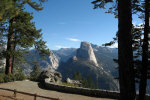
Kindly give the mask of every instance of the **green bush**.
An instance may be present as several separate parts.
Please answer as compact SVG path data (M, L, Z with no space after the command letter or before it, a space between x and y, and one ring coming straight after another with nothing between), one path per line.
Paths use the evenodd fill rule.
M0 73L0 83L3 83L15 81L21 81L27 78L26 77L23 73L17 73L13 75L13 74L6 75L5 73Z
M4 79L5 75L4 73L0 73L0 83L4 83Z
M8 74L10 75L5 75L4 78L4 82L11 82L16 80L14 75L12 74Z
M30 80L33 81L38 81L40 73L41 73L41 69L38 63L36 62L32 63L34 64L33 70L30 74Z
M23 73L17 73L16 75L15 73L15 78L17 81L21 81L27 78L26 77Z
M39 81L39 75L36 75L30 74L30 80L33 81Z

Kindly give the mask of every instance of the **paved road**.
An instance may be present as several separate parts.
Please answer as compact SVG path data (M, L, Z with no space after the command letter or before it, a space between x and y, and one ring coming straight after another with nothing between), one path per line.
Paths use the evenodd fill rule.
M85 96L81 95L73 94L58 92L56 91L46 90L39 88L38 83L36 82L34 82L26 80L27 81L20 81L12 82L8 83L0 84L0 87L12 89L17 89L17 90L26 92L31 93L36 93L43 96L47 96L56 98L60 98L62 100L113 100L115 99L110 99L100 98ZM23 95L19 94L16 96L21 99L19 100L33 100L33 97ZM5 92L0 90L0 94L4 94ZM36 100L45 100L40 98L39 98ZM13 95L11 94L9 93L9 95Z

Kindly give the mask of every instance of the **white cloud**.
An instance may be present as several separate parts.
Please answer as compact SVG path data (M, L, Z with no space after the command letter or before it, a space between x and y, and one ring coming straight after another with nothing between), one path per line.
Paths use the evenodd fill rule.
M82 41L81 40L73 38L68 38L66 39L74 42Z
M61 48L70 48L68 47L58 45L54 46L60 49Z

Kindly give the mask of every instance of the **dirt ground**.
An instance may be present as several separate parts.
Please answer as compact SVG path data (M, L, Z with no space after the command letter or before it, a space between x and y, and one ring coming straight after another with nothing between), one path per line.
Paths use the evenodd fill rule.
M75 94L64 93L51 90L47 90L40 88L39 89L39 84L36 82L34 82L26 80L27 81L20 81L12 82L1 84L0 85L1 89L2 88L17 89L15 90L26 92L35 94L35 93L39 95L44 96L56 98L59 98L61 100L113 100L115 99L99 98L86 96ZM30 100L34 100L34 97L32 96L24 95L17 93L17 99L15 97L14 99L13 92L3 91L5 90L0 90L0 100ZM37 100L47 100L49 99L37 98Z

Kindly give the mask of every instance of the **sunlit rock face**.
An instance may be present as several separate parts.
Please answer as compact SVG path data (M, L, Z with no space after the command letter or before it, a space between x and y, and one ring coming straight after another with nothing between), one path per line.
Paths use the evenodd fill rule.
M57 57L52 53L52 54L53 55L49 56L49 60L50 62L49 63L52 69L57 69L57 68L59 65L59 61Z
M4 68L6 64L6 59L1 59L0 62L0 68Z
M39 52L36 50L30 50L30 52L24 55L25 59L27 59L27 62L23 64L22 65L24 70L27 75L29 75L32 70L33 70L34 66L33 61L36 61L39 66L40 66L42 70L50 70L51 69L56 70L58 68L59 64L59 60L55 54L51 51L50 50L51 54L50 52L51 55L49 57L49 55L42 57L44 56L40 56Z
M76 53L77 58L84 60L87 60L93 62L97 67L98 65L95 55L93 51L93 49L90 43L88 42L81 42L81 46L80 47L77 51L77 55Z

